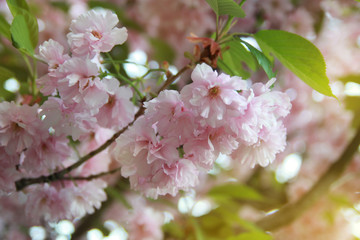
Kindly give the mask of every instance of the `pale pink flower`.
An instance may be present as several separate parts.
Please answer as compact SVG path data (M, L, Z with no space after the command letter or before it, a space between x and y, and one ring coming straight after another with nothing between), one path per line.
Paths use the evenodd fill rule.
M67 35L69 44L74 55L80 56L89 55L91 58L97 54L101 52L108 52L116 45L121 44L125 42L127 38L127 31L125 27L121 28L115 27L119 21L116 15L109 10L91 10L84 14L80 15L77 19L73 20L70 26L70 30L71 32Z
M226 124L228 118L238 115L246 108L247 101L243 96L239 95L237 91L246 89L246 82L239 77L230 77L229 75L223 74L218 75L216 71L213 71L211 67L204 63L196 66L191 76L193 83L185 86L181 91L181 98L184 102L185 106L194 111L199 116L202 118L203 125L207 124L214 128Z
M69 157L71 153L71 149L68 144L69 140L64 136L58 136L50 135L49 137L43 140L37 144L24 151L24 159L21 167L28 172L33 173L40 173L49 169L54 169L57 167L61 166L64 161Z
M57 94L56 93L56 89L58 86L58 78L56 77L52 77L48 74L46 74L36 80L37 87L39 88L40 92L46 96L53 95Z
M66 102L71 103L74 101L77 103L83 102L90 107L95 112L97 112L98 108L105 104L108 100L108 96L104 88L103 84L97 76L99 70L97 65L88 59L76 58L72 58L64 63L61 67L60 72L64 73L66 77L58 81L58 87L59 93L62 99Z
M163 195L170 194L174 196L180 190L185 190L195 186L198 180L198 170L192 162L186 159L180 159L178 150L179 144L177 139L171 138L165 138L161 139L156 133L156 124L151 125L145 117L140 117L131 128L117 139L117 143L113 150L113 157L120 162L121 167L121 172L124 177L129 177L131 188L135 190L139 190L149 197L155 198L159 195Z
M157 130L161 136L166 137L172 136L173 137L178 137L180 143L184 143L186 139L193 138L194 132L196 125L194 121L194 114L185 107L182 101L178 92L174 90L164 90L155 98L148 102L145 102L144 105L146 108L145 113L146 117L156 124Z
M25 149L38 142L39 142L46 132L42 129L40 124L41 122L39 118L37 113L38 109L38 105L31 106L25 105L19 106L12 102L0 102L0 146L6 146L5 150L8 154L12 154L19 153Z
M261 129L258 135L258 140L255 144L249 145L245 143L240 144L239 148L232 153L232 158L239 161L244 164L253 167L257 164L263 167L267 166L274 161L277 154L285 150L286 142L286 130L282 124L278 123L276 126L272 126L270 129L266 128Z
M286 130L284 127L282 122L284 117L289 113L291 106L289 97L284 93L277 91L271 91L270 88L276 80L272 79L266 84L256 83L248 90L241 93L248 97L248 104L244 114L236 118L231 121L231 128L237 136L241 147L231 155L235 158L254 167L257 162L262 166L266 166L274 160L276 154L284 150L286 143Z
M183 146L185 157L190 160L196 165L207 170L212 169L214 161L216 160L220 153L229 154L238 147L238 143L235 137L224 127L219 128L215 129L208 127L197 134L193 136L193 138L188 140Z
M119 80L112 78L111 79L103 78L102 82L106 91L108 95L108 99L106 103L99 109L99 113L95 115L97 119L99 125L106 128L110 128L117 131L128 125L133 119L136 111L134 104L130 101L133 94L130 88L126 87L119 87Z
M112 220L117 222L124 227L127 231L129 235L129 239L137 240L139 239L143 240L144 239L158 240L163 239L163 232L161 228L164 223L164 217L163 213L155 209L149 205L145 198L132 192L124 192L123 195L126 200L132 208L130 209L124 206L124 204L115 203L111 205L103 216L103 220Z
M16 154L17 155L8 155L5 150L5 147L0 147L0 196L3 195L16 191L14 182L22 176L21 172L16 169L16 165L20 164L20 156Z
M43 123L46 128L51 128L56 136L66 135L65 136L71 135L75 141L84 135L87 135L89 131L96 129L96 118L91 116L87 109L85 104L78 104L74 103L70 105L65 105L61 98L55 98L51 97L41 106L41 110L40 115L44 118Z
M27 218L33 222L33 224L40 224L43 220L49 222L56 222L63 219L70 219L70 212L68 207L70 203L68 198L64 198L62 195L63 190L59 190L53 186L47 184L35 186L27 193L28 198L26 202L25 210L25 214Z
M127 229L129 233L129 240L159 240L163 239L163 232L161 228L163 222L163 218L162 214L149 207L145 207L138 210L133 214L128 224L129 227ZM137 208L139 206L134 206Z
M77 186L72 184L63 189L62 196L69 201L69 205L67 207L73 218L80 218L86 215L86 214L90 214L94 213L95 209L100 209L101 203L107 199L107 196L104 190L107 185L102 179L96 179L98 180L89 181L77 182Z
M69 55L64 53L64 48L61 44L51 39L50 40L43 42L39 47L39 54L40 58L48 63L49 67L49 75L53 76L52 73L56 71L59 67L61 65L66 61L70 59Z

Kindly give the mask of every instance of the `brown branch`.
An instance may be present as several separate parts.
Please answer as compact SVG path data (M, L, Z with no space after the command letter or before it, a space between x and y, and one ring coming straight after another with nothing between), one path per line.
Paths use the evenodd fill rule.
M94 156L101 152L111 145L121 134L127 130L129 126L130 126L135 122L137 118L143 115L145 108L144 110L143 104L135 115L134 120L127 126L122 129L116 133L114 135L98 148L92 151L86 155L82 157L76 162L68 167L64 169L46 176L42 176L35 178L23 178L15 182L16 190L20 191L26 187L33 184L46 183L48 183L60 180L64 178L66 174L70 173L70 172L78 167Z
M186 65L186 66L179 70L177 74L172 76L166 80L162 87L158 90L157 94L158 94L162 91L164 90L173 82L182 74L191 67L190 65Z
M360 142L360 127L356 133L354 137L337 161L332 164L329 168L307 193L301 198L297 201L293 203L288 204L281 208L276 212L261 219L256 223L259 227L267 231L274 230L286 225L290 223L303 214L308 208L312 206L314 202L327 193L333 182L340 178L347 166L351 161L354 155L358 149Z
M96 179L104 176L113 174L120 170L121 169L120 167L106 172L102 172L100 173L87 176L78 176L64 177L60 180L75 180L90 181L94 179Z

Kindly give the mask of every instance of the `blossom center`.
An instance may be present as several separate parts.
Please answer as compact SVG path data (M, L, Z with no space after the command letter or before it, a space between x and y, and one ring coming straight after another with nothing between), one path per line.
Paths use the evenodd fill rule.
M103 38L102 37L102 34L94 30L91 32L93 36L99 39Z
M220 90L219 86L215 86L215 87L210 88L208 92L208 95L212 98L214 98L218 96L220 92Z

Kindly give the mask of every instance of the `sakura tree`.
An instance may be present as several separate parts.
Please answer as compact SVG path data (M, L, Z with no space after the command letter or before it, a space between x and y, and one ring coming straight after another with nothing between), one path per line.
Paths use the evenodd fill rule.
M360 236L355 230L359 225L359 129L359 83L360 33L357 27L359 4L355 1L282 1L278 0L254 1L212 0L180 1L148 0L76 1L9 0L0 2L0 175L0 239L135 239L353 239ZM68 224L73 230L60 230L62 224Z

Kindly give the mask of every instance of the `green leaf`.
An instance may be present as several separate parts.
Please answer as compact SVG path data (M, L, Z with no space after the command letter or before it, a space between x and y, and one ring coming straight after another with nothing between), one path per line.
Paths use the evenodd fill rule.
M17 15L17 8L19 8L23 9L27 11L29 11L29 7L26 1L24 0L6 0L9 8L11 12L14 17Z
M246 50L244 46L238 41L231 41L223 45L223 47L228 47L230 48L222 53L222 59L218 59L218 64L221 69L228 74L234 76L240 76L245 79L249 78L251 74L248 69L244 69L243 64L247 65L249 69L255 71L258 67L256 60L250 52Z
M250 44L245 41L243 41L241 40L242 43L246 45L246 46L252 54L256 59L261 67L263 68L269 79L274 78L276 75L277 74L273 72L272 68L272 64L270 60L261 52Z
M14 77L15 75L14 73L6 68L0 66L0 82L3 82L9 79L10 78Z
M24 51L33 55L34 51L34 48L30 39L30 33L24 16L22 15L17 15L13 20L12 24L10 28L13 43L14 47Z
M4 17L0 14L0 35L2 35L8 39L11 40L10 25Z
M37 46L38 40L38 26L36 17L32 15L29 11L29 6L28 6L26 1L24 0L7 0L7 3L10 10L14 18L19 15L22 15L25 19L29 35L28 33L29 38L33 49ZM18 43L13 41L13 45L16 47ZM29 52L28 50L25 52L31 53L31 51Z
M227 238L227 240L271 240L273 239L272 236L269 235L261 232L252 232L248 233L243 233L239 235Z
M263 30L256 33L254 36L264 53L268 54L272 53L281 63L311 87L322 94L329 96L334 96L329 86L329 80L326 75L326 67L324 59L319 50L309 41L298 35L284 31L278 30Z
M206 0L207 2L214 11L218 16L224 15L228 15L241 18L245 17L245 13L241 7L241 6L232 0Z
M17 12L16 13L14 16L16 19L16 16L21 15L25 18L26 25L27 27L28 33L27 36L23 36L26 37L28 36L29 41L30 40L33 50L37 45L38 41L38 26L36 18L29 12L28 11L18 7L14 6L13 5L13 9Z
M149 41L153 48L153 58L157 61L161 62L166 60L167 61L171 63L172 63L175 58L175 52L173 48L166 42L165 41L158 38L150 38Z
M229 197L241 200L256 200L261 201L263 198L258 192L248 186L237 183L227 183L227 184L216 186L210 190L208 194L211 196L218 196Z

